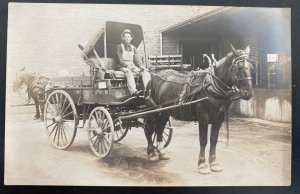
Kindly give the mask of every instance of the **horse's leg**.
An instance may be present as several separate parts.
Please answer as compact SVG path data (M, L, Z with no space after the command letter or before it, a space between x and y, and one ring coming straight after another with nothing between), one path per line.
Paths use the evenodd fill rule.
M36 115L35 113L34 120L35 120L40 118L39 103L37 97L35 96L36 97L32 97L34 101L36 110Z
M38 96L38 104L40 108L41 114L40 115L40 119L43 120L44 120L44 102L43 104L44 96L43 91L41 90Z
M145 118L145 126L144 130L148 145L147 148L148 160L151 161L157 161L159 160L158 155L156 152L154 145L153 146L152 136L154 132L155 128L155 121L153 116L151 114L149 117Z
M44 120L44 106L43 102L40 102L39 105L40 105L41 113L40 119L43 120Z
M216 145L218 141L219 131L222 124L223 120L219 120L218 123L214 124L213 123L211 128L210 145L210 149L209 162L211 171L215 172L219 172L222 171L222 168L218 162L217 163L216 156Z
M198 170L200 174L209 174L211 171L209 167L206 163L205 154L205 150L207 143L207 137L208 127L208 123L206 119L202 119L204 120L199 121L199 134L200 148L200 152L198 162Z
M157 123L157 129L156 127L157 137L157 150L159 155L159 159L163 160L167 160L170 158L167 155L167 154L164 149L163 139L163 135L166 123L167 123L169 119L169 115L163 115L158 114L157 116L158 118L156 119Z

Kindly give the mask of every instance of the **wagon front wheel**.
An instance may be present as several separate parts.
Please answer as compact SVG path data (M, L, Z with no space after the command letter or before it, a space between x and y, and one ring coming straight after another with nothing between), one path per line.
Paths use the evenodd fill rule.
M96 156L100 158L104 158L109 155L113 147L114 139L114 125L111 117L108 111L103 107L95 107L90 114L88 122L88 132L89 144L93 152Z
M78 120L77 112L73 100L67 92L60 90L58 90L51 93L48 97L45 104L44 111L44 122L46 130L47 135L49 140L54 147L58 149L65 149L69 147L73 142L75 138L77 130Z

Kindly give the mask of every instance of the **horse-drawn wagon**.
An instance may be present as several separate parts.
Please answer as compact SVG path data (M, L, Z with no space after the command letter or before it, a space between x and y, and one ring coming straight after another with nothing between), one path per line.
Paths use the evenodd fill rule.
M45 87L46 91L42 106L46 131L49 139L53 146L59 149L67 149L73 142L79 125L88 130L89 144L94 154L101 158L108 156L115 142L121 141L132 127L144 126L145 135L148 143L147 152L150 160L166 159L162 149L170 143L172 136L172 130L169 119L171 115L176 119L188 121L198 121L199 128L200 153L198 162L199 172L205 174L211 171L222 171L221 167L216 160L216 146L218 139L219 131L232 100L240 98L248 101L252 96L252 78L253 68L249 57L250 49L248 45L245 50L236 50L233 46L229 45L231 51L223 58L205 70L187 71L183 73L173 70L171 66L182 68L184 65L177 59L168 57L168 60L159 60L156 56L154 65L155 72L146 87L138 77L134 75L137 88L145 90L145 96L137 95L133 96L129 93L125 76L123 72L117 70L116 50L117 44L121 42L120 34L125 29L130 29L135 36L131 43L139 50L143 51L144 64L147 64L143 31L140 25L115 22L106 22L104 27L99 30L96 34L85 46L78 45L82 52L81 56L90 68L90 76L80 76L64 77L52 79L52 84ZM208 124L211 124L209 166L206 165L205 150L207 139ZM27 79L29 88L38 90L37 96L42 94L39 85L32 83L36 76L31 76L31 82ZM20 85L27 80L18 78L13 85ZM157 69L171 68L157 73Z
M131 96L127 88L125 74L117 69L116 50L117 44L121 42L120 34L125 29L130 29L135 36L132 43L137 49L144 54L142 59L147 65L143 31L141 26L133 24L114 22L106 22L105 24L86 45L78 45L82 52L81 56L90 68L90 76L82 76L60 77L51 79L51 86L47 86L47 96L44 107L44 121L48 137L53 146L58 149L66 149L72 144L76 135L77 128L82 125L83 128L87 128L90 147L95 155L101 158L108 156L112 148L114 143L121 141L132 127L143 127L143 115L130 117L134 113L141 113L145 108L144 96ZM165 148L170 143L172 135L172 128L169 121L165 128L163 140ZM138 89L144 89L142 81L135 75L136 84ZM153 134L153 140L157 136Z

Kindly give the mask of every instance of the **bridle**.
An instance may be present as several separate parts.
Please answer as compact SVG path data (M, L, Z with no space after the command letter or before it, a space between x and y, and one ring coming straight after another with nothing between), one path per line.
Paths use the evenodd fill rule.
M236 66L238 70L246 69L250 68L250 70L253 70L252 61L249 60L251 59L249 59L247 54L243 51L238 51L242 54L241 55L233 59L233 65L237 65ZM239 83L239 81L248 80L252 80L252 76L248 76L243 78L241 78L237 76L236 75L236 79ZM250 65L245 66L245 61L246 61L250 62L248 64Z
M229 86L215 75L215 65L208 68L207 73L210 74L211 79L210 84L213 88L215 94L222 97L227 97L231 96L232 100L236 100L240 98L240 95L236 96L236 94L240 94L240 89L237 87L240 85L240 81L251 80L252 80L252 76L242 77L238 77L237 73L235 73L235 77L236 76L234 85L231 87ZM232 64L232 65L236 67L238 71L240 71L244 69L249 69L247 68L253 69L252 65L250 60L249 60L248 56L245 52L240 50L239 52L239 56L233 59ZM245 61L247 61L251 63L246 64L245 66Z

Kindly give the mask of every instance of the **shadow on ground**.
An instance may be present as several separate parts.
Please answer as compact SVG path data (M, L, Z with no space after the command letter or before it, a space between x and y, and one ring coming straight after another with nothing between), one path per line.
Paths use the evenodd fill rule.
M179 175L174 173L167 172L163 169L167 161L149 162L146 154L146 148L142 148L128 147L128 145L117 143L115 143L113 148L111 152L108 157L101 159L97 160L99 168L105 168L105 171L111 172L112 174L121 178L125 178L127 181L132 181L136 183L159 184L163 185L170 184L177 182L181 179ZM88 145L78 145L72 146L67 150L73 152L89 153L88 157L93 154ZM145 153L144 155L141 153Z

